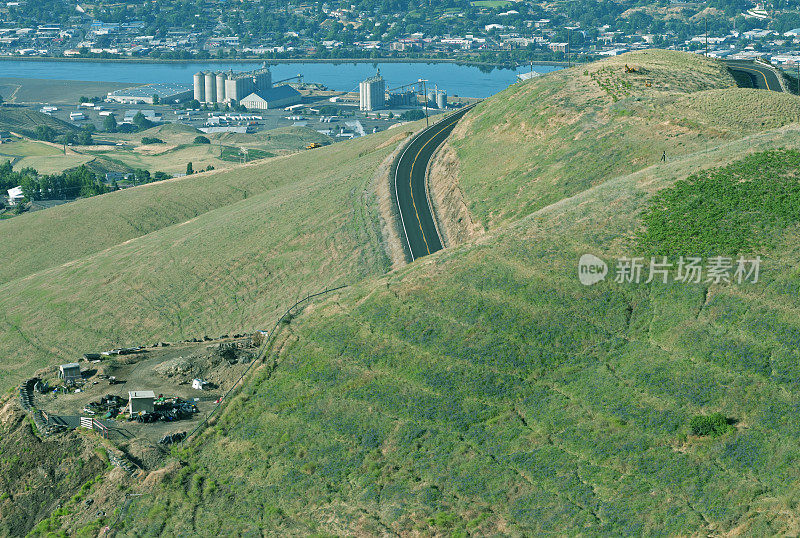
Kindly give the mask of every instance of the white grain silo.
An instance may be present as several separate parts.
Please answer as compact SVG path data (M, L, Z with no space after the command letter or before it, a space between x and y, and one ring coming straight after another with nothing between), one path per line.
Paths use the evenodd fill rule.
M205 75L205 103L217 103L216 80L216 74L212 72L206 72Z
M194 99L201 103L205 101L205 81L204 77L205 75L202 71L194 74L193 81Z
M224 72L216 73L216 87L217 103L224 103L229 101L226 90L226 81L227 77Z

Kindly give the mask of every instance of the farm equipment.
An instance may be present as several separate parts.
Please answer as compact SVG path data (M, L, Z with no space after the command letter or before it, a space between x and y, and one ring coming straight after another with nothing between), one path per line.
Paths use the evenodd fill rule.
M312 142L306 146L306 149L314 149L322 147L322 144L316 142Z
M630 66L627 64L625 64L625 72L628 73L634 73L638 72L637 68Z

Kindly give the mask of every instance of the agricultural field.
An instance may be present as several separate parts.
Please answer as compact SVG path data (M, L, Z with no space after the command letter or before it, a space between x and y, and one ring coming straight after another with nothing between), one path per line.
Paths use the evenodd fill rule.
M17 139L12 142L5 143L0 146L0 156L18 157L39 156L50 156L62 154L64 152L54 145L26 139Z

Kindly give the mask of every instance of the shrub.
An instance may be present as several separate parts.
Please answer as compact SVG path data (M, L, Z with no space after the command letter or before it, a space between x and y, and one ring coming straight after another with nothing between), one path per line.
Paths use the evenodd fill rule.
M690 423L690 427L693 434L699 436L718 436L723 435L732 429L733 427L722 413L715 413L711 415L697 415L691 418Z
M162 144L165 142L164 141L158 138L152 137L144 137L140 140L143 145L156 144Z
M201 135L196 137L195 136L194 143L197 144L210 144L210 140L206 137Z

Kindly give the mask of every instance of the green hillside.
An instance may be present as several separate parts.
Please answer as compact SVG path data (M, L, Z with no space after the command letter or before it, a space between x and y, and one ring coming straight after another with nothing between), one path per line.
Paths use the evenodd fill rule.
M538 533L639 534L784 534L798 530L795 505L800 421L794 412L800 402L796 343L800 330L800 302L786 295L798 285L797 224L785 224L774 249L761 252L765 259L761 283L746 285L618 284L611 282L585 289L577 280L577 257L589 251L611 260L636 248L632 235L642 224L639 213L654 189L667 186L708 162L708 156L696 157L649 172L620 177L543 210L480 245L443 252L377 282L368 281L343 298L324 305L288 326L276 369L258 374L213 429L181 457L189 463L136 505L126 528L177 532L190 520L196 531L224 534L265 528L268 534L491 534L533 535ZM734 426L722 436L699 437L691 431L692 417L721 412ZM770 144L798 147L798 128L769 133ZM745 151L759 140L744 140L711 155L714 159ZM244 467L242 460L265 462ZM796 168L794 157L782 165Z
M120 193L90 199L62 228L87 218L94 231L70 239L77 253L68 257L40 242L40 253L5 251L16 261L0 288L0 348L7 386L37 366L91 346L250 329L267 325L286 304L313 287L349 282L353 286L312 304L282 326L264 359L201 435L171 452L164 467L135 480L112 470L80 493L94 502L89 510L69 502L40 524L40 535L59 530L68 535L112 525L119 535L286 536L793 535L800 532L798 497L800 442L799 284L800 112L794 97L738 87L722 65L691 54L649 50L555 73L510 88L468 112L450 141L460 188L472 217L486 230L482 235L390 272L370 180L402 137L390 132L241 169L146 187L159 196ZM761 257L759 279L678 283L674 266L667 281L615 282L617 259L668 255L671 261L694 255ZM604 281L586 287L579 282L578 260L588 252L607 261L610 273ZM129 206L149 224L137 233L123 216ZM26 233L25 222L53 231L31 216L18 217L17 235ZM253 191L238 198L224 189L246 185ZM0 420L0 436L13 435L13 427ZM113 236L101 233L103 216L108 216ZM163 220L152 200L166 201ZM22 495L0 501L22 507Z

